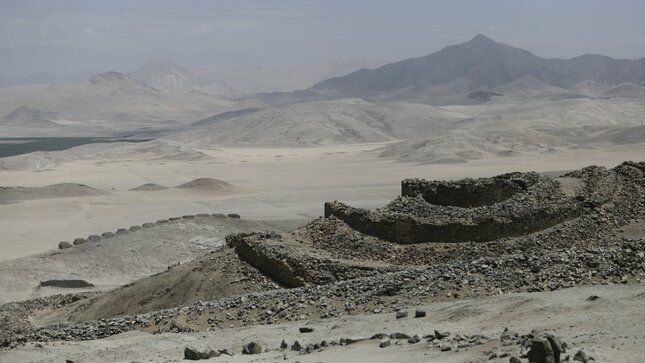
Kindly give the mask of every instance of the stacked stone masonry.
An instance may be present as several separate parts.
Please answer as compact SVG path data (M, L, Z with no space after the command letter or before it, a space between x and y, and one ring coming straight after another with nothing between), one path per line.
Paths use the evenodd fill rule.
M333 216L342 220L357 231L393 242L404 244L431 242L486 242L508 237L516 237L543 230L577 217L603 204L612 195L610 174L596 173L593 177L582 179L584 187L576 196L565 196L557 179L535 173L510 173L491 178L469 179L458 181L428 181L417 179L407 179L402 182L402 196L383 208L371 211L352 207L337 201L325 203L325 217Z

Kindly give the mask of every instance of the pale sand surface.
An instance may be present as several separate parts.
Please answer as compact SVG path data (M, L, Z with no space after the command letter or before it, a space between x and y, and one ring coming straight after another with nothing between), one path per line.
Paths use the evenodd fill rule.
M217 330L208 332L152 335L140 332L126 333L99 340L43 343L39 348L33 343L0 353L0 362L49 362L71 360L75 362L180 362L183 358L183 349L189 345L208 345L215 349L226 349L237 354L233 357L221 356L207 361L216 362L363 362L367 363L388 362L509 362L509 357L490 359L483 352L496 346L498 354L504 352L499 343L499 336L505 327L520 334L527 334L535 329L553 332L569 345L567 355L572 355L581 348L597 362L635 362L634 358L645 354L643 323L645 314L642 308L645 295L645 284L576 287L552 292L510 294L480 299L433 303L418 307L410 307L409 311L420 308L427 312L427 317L396 320L394 314L362 315L349 316L341 319L316 320L308 322L276 324ZM346 346L334 346L305 356L289 350L277 351L283 338L290 344L296 339L303 345L347 338L369 338L372 334L400 332L421 336L432 333L434 329L449 331L453 334L482 334L493 339L483 345L457 351L443 352L423 342L412 345L403 340L386 348L378 348L379 340L369 340ZM254 340L272 351L258 355L241 355L242 345ZM305 324L314 328L314 333L299 334L297 329ZM511 354L519 356L520 346L514 345L509 348ZM592 294L601 297L591 302L585 299Z
M539 171L570 170L594 164L612 167L625 160L641 160L645 152L645 143L626 146L610 146L601 150L573 150L551 154L490 158L462 164L426 164L402 163L378 157L380 144L355 145L309 148L228 148L213 150L202 150L214 159L191 161L160 160L92 161L86 160L67 162L53 169L41 171L0 171L0 186L42 186L60 183L80 183L109 192L99 196L40 199L0 205L0 262L56 248L58 241L95 234L184 214L237 212L245 218L274 220L310 218L322 215L324 201L339 200L367 208L382 206L400 193L400 180L410 177L437 179L490 176L505 172L534 170ZM147 182L173 187L203 177L221 179L237 187L232 191L207 193L197 191L174 189L155 191L129 191Z

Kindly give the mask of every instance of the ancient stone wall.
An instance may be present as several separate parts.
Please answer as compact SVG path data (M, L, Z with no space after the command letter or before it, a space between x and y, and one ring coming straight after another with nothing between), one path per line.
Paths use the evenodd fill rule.
M521 236L530 233L542 230L580 215L580 209L569 206L546 207L538 209L528 210L524 213L515 215L511 218L498 218L494 216L489 216L479 219L475 223L456 221L445 223L404 215L395 217L371 212L367 210L351 207L339 202L327 202L325 206L325 217L333 216L342 220L352 228L360 232L393 242L404 244L431 242L485 242L507 237Z
M402 196L416 197L420 195L429 203L438 205L466 207L477 207L494 204L507 200L515 194L524 191L538 180L539 175L535 173L509 173L490 178L466 179L455 181L429 181L421 179L406 179L402 181Z
M234 248L240 259L250 264L279 284L288 288L304 286L308 284L321 285L349 279L374 275L380 273L398 271L400 268L381 263L364 261L358 262L341 259L331 258L328 253L310 248L294 241L285 242L282 236L276 233L253 232L233 234L226 237L227 246Z
M238 256L243 260L256 268L283 286L291 288L304 286L305 282L301 277L297 275L289 264L274 251L270 251L257 243L252 243L258 240L263 240L261 234L243 233L227 235L226 240L227 246L234 248ZM267 233L265 238L280 238L278 234Z

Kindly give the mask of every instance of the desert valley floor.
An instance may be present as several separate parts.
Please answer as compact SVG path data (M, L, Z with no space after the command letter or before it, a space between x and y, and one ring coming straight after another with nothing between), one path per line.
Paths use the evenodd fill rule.
M0 261L24 256L53 248L60 241L186 214L236 212L250 219L310 219L323 215L322 205L324 201L339 200L370 208L381 206L399 194L401 180L410 177L432 179L456 179L470 177L485 177L513 171L533 171L546 172L576 169L588 165L614 166L625 160L639 160L645 153L645 144L620 146L612 145L605 148L576 150L545 155L489 158L454 164L435 164L401 163L379 157L380 149L387 144L360 144L309 148L221 148L203 151L213 159L190 161L166 159L143 160L136 154L124 155L121 160L82 160L66 162L54 168L44 170L2 171L1 178L4 186L41 187L62 183L79 183L102 191L99 195L74 196L74 190L68 198L55 198L55 190L37 198L27 195L3 204L0 196L0 228L3 232L0 242L3 251ZM212 178L232 184L231 189L207 188L171 188L199 178ZM162 190L131 190L147 183L157 184L166 188Z
M642 144L511 157L494 157L453 164L424 164L394 161L380 157L384 143L297 148L236 148L198 149L210 158L192 161L154 158L127 153L117 158L68 160L42 170L9 170L1 173L3 185L20 186L3 189L0 210L1 249L0 264L0 303L33 299L31 304L11 303L3 306L4 322L15 331L36 335L0 353L0 361L115 361L130 362L183 360L186 348L217 349L210 360L220 362L270 361L311 362L385 362L400 358L411 362L434 361L457 362L507 362L509 357L522 355L521 345L534 330L551 332L569 344L569 360L579 350L599 361L629 362L643 353L645 337L639 322L644 320L642 271L633 270L622 284L620 276L595 279L557 291L511 289L461 295L459 287L440 287L441 294L428 299L411 298L405 293L394 301L364 300L358 296L327 300L332 304L346 304L345 314L318 314L318 299L313 310L297 309L296 315L263 321L261 325L236 321L231 314L208 329L184 319L207 300L248 295L252 302L257 291L279 288L270 278L253 275L235 261L233 273L220 270L237 259L225 245L225 237L232 233L274 230L283 234L323 215L323 202L338 200L353 206L372 209L382 207L401 193L401 180L410 177L435 180L488 177L515 171L536 171L555 176L590 165L612 168L626 160L637 160L645 154ZM67 329L70 338L45 338L43 333L60 322L67 324L100 318L99 323L125 325L129 319L157 319L159 328L118 329L99 340L90 340ZM133 292L109 298L97 316L94 308L76 304L103 298L99 291L128 289L133 284L133 289L159 297L177 289L184 297L161 298L156 306ZM641 244L645 232L642 213L617 232ZM92 286L43 286L42 281L76 279L90 282ZM198 265L208 261L208 251L218 251L213 271L203 276ZM261 344L265 353L258 355L242 355L243 346L251 341ZM27 333L13 317L24 315L38 333ZM190 304L187 309L157 316L149 312ZM57 249L60 241L88 240L69 249ZM257 309L276 310L275 302L258 301ZM155 276L165 271L179 276L154 280ZM306 287L299 300L305 302L311 292ZM453 332L450 338L439 340L443 331ZM356 311L346 307L356 298ZM313 333L302 333L302 327L313 328ZM144 314L118 320L124 314ZM423 318L415 318L415 311L423 311ZM399 318L398 312L407 312L411 315ZM373 301L365 306L358 301ZM302 350L293 347L297 340Z

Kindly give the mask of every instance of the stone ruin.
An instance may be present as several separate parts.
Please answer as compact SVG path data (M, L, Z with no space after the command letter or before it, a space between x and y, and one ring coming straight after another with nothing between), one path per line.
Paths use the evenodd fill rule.
M578 216L585 211L583 195L565 196L557 179L531 172L505 174L490 178L470 179L455 181L428 181L420 179L407 179L402 181L402 195L386 206L372 211L354 207L338 202L327 202L324 211L326 218L333 216L340 219L356 230L366 234L397 243L405 244L431 242L485 242L507 237L519 236L545 229Z
M8 346L17 342L95 339L139 328L162 332L193 331L191 326L179 329L175 321L204 323L214 326L234 319L243 325L250 323L273 323L284 320L299 320L302 313L320 314L320 319L341 316L340 309L378 313L404 305L412 306L424 301L497 295L501 293L547 291L582 285L639 282L642 276L645 237L628 231L641 225L645 214L645 163L626 162L612 169L592 166L554 177L530 173L511 173L489 178L452 181L403 180L401 196L383 208L363 211L334 201L326 205L326 217L316 219L288 233L259 232L235 234L225 237L229 249L211 251L227 257L222 260L239 262L232 254L253 267L242 274L254 293L242 296L217 290L219 299L135 316L25 328L30 306L6 304L11 308L0 312L12 329L0 331L0 345ZM399 227L398 234L381 234L385 227L370 229L379 220L396 227L398 223L412 221L407 230ZM206 264L221 265L216 257L204 256L187 269L202 275ZM457 229L442 235L432 229L415 228L424 225L437 226L443 224ZM469 227L493 230L483 237L461 231ZM50 303L58 305L79 295L56 295ZM43 281L42 286L76 285L77 281ZM288 288L307 287L294 290L275 289L274 282ZM489 219L505 227L485 223ZM257 309L261 304L272 309ZM45 300L33 300L38 306ZM202 217L189 215L186 219Z
M505 174L494 177L453 181L429 181L418 179L402 180L401 196L382 208L371 210L353 207L337 201L325 203L324 216L287 234L265 233L244 233L226 236L227 245L235 250L239 257L286 288L327 283L397 271L421 268L462 258L493 257L525 251L547 251L585 245L589 239L598 237L638 216L645 205L645 163L626 162L612 169L593 166L574 171L556 178L534 172Z
M473 207L480 207L505 201L517 193L526 191L540 180L540 175L536 173L509 173L489 178L473 179L469 178L456 181L428 181L421 179L406 179L401 182L401 195L409 197L420 196L429 203L442 206Z

